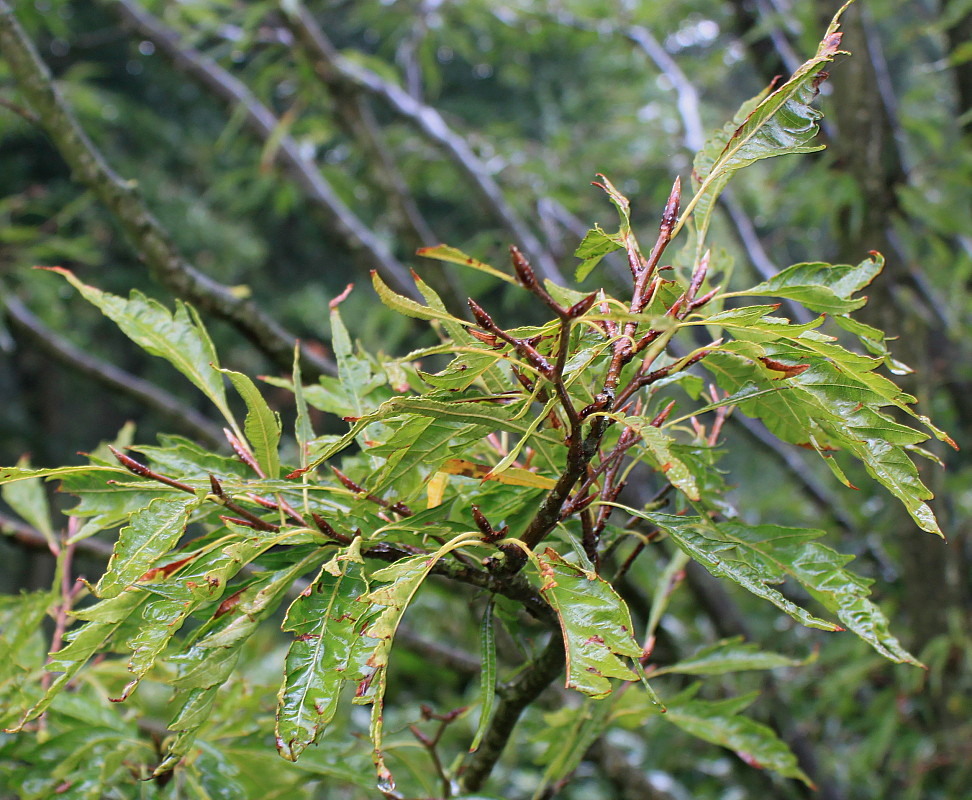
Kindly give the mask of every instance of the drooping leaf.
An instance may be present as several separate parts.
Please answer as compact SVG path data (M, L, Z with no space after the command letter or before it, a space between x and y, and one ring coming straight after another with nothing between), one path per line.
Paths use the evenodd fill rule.
M177 300L174 314L158 302L134 290L127 300L82 283L70 271L59 268L51 268L66 279L90 302L115 323L131 339L148 353L164 358L185 376L211 400L227 421L233 421L233 416L227 404L224 386L220 374L211 367L218 366L218 358L213 344L196 311Z
M201 499L191 495L182 494L172 497L157 498L131 515L130 524L121 530L106 571L99 581L95 590L99 597L105 599L117 596L136 581L153 566L156 560L173 548L184 532L192 511L200 505Z
M885 259L875 252L871 257L857 265L833 265L819 262L795 264L781 271L768 280L737 294L745 296L767 296L788 298L796 301L813 311L835 315L847 313L864 305L866 298L853 299L853 295L869 284L883 269Z
M629 427L640 435L654 463L674 487L685 493L692 500L699 500L699 491L695 476L686 464L675 455L671 448L673 440L667 433L651 425L651 419L639 416L631 416L623 418L623 424Z
M796 757L771 728L739 714L757 696L753 694L744 697L718 701L708 701L689 698L671 702L662 720L673 724L692 735L709 742L731 749L747 764L759 769L768 769L785 777L798 779L813 788L812 782L798 766Z
M218 691L234 670L242 648L261 622L275 610L296 578L319 565L327 553L319 547L302 554L294 552L289 563L263 572L233 598L233 603L224 602L220 610L200 631L196 640L186 652L169 659L178 671L171 683L177 690L173 703L178 709L167 727L176 733L164 758L155 770L155 774L161 774L172 768L186 753L201 729L208 721Z
M254 457L265 477L273 479L279 477L280 470L278 452L281 430L281 423L279 414L271 410L266 401L249 377L241 373L226 369L219 370L228 377L246 404L247 412L244 423L244 431L247 441L252 449Z
M285 759L295 761L308 745L317 741L336 712L342 690L348 682L361 682L370 678L375 668L365 663L378 642L362 631L374 621L373 607L362 599L369 589L361 562L345 553L325 565L315 580L291 605L281 628L296 634L286 657L285 679L280 689L276 719L276 748Z
M4 481L2 487L2 498L16 513L43 535L52 551L56 550L53 528L46 494L41 477L29 477L18 481ZM30 470L29 459L25 456L18 461L17 470Z
M881 408L891 405L910 412L909 398L888 380L872 372L879 361L850 353L835 345L802 334L794 339L769 345L733 341L703 361L704 367L714 375L721 389L734 393L747 383L754 383L761 389L771 389L774 382L759 358L768 358L777 363L804 364L806 368L785 379L786 390L763 394L737 404L741 413L762 419L772 433L785 441L810 446L827 456L829 450L843 449L862 462L869 474L899 499L922 530L942 535L927 501L934 495L922 482L907 449L925 440L928 436L890 418Z
M129 626L135 629L123 643L131 652L127 667L133 676L117 699L126 699L152 667L190 615L222 598L228 582L263 552L295 538L293 530L265 537L253 537L252 530L228 523L228 534L215 540L202 551L182 558L176 553L173 561L151 570L141 577L139 585L152 595L143 603L138 613L129 620Z
M492 598L487 604L484 612L480 630L480 644L482 669L480 676L480 718L474 737L469 747L469 753L477 750L482 739L486 732L491 715L495 697L496 681L496 652L493 613L494 604Z
M815 616L787 598L774 587L787 579L794 580L827 610L835 614L845 628L853 631L886 658L901 663L920 664L889 631L887 620L879 608L868 599L870 581L854 574L843 567L853 558L813 541L823 535L823 531L768 525L749 526L733 519L717 523L706 517L645 513L644 517L672 537L678 546L715 576L729 578L758 596L768 600L802 624L831 631L842 630L841 626Z
M133 613L147 597L146 593L138 590L129 590L109 599L104 600L76 615L88 620L87 624L71 630L64 637L65 646L50 655L50 660L44 669L55 674L43 695L30 707L11 730L18 731L28 722L42 714L88 661L108 643L124 621Z
M717 642L702 648L692 655L673 664L654 670L651 674L655 676L671 673L697 675L716 675L749 670L763 670L799 666L805 663L774 652L760 650L757 644L743 642L741 636Z
M627 607L609 584L594 573L568 563L548 547L537 559L541 572L541 593L557 614L565 645L567 669L566 687L576 689L593 698L606 697L612 690L611 678L629 681L637 680L638 676L622 661L620 657L639 658L643 650L633 638L633 627Z

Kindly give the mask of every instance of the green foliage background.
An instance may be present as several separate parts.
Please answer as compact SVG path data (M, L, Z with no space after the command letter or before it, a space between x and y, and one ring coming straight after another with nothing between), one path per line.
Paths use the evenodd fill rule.
M423 326L379 307L367 280L373 259L352 247L276 158L282 135L294 139L347 205L400 263L418 268L455 309L468 294L526 325L540 321L519 293L475 272L453 272L412 256L416 247L442 241L498 265L511 238L453 160L376 98L366 101L384 145L435 238L409 227L389 193L387 173L341 111L355 95L329 91L297 48L285 21L286 3L206 0L140 3L201 54L244 82L282 123L263 141L249 134L240 107L228 108L168 60L159 46L119 25L119 3L46 1L12 3L87 132L123 178L133 180L189 261L217 280L247 291L309 347L332 356L328 303L352 280L357 286L340 307L351 333L367 350L398 354L433 341ZM629 2L467 2L317 3L308 5L343 56L435 107L501 186L503 197L569 277L577 262L571 254L591 224L615 225L601 192L587 186L597 172L610 175L632 202L634 227L649 240L676 173L687 181L694 149L746 99L811 54L836 5L829 2ZM971 426L969 185L972 177L969 3L860 0L845 18L843 47L855 55L836 62L822 98L824 152L755 164L730 186L731 204L713 215L714 264L735 289L755 284L780 267L806 260L856 264L869 249L885 253L887 266L860 318L897 336L891 351L916 372L900 379L926 412L963 446ZM734 634L800 661L820 646L816 660L800 669L726 675L718 689L735 698L761 692L748 713L788 738L825 798L954 798L969 783L970 557L965 531L972 511L966 452L938 452L949 469L921 468L949 545L920 533L896 502L850 471L857 493L842 487L814 455L769 445L759 428L726 426L726 462L738 484L731 496L747 522L826 528L836 549L856 555L904 645L929 666L927 672L886 663L858 640L801 629L746 593L677 592L659 629L659 644L684 654ZM143 443L162 431L199 433L51 357L42 342L53 333L208 412L200 397L163 362L144 356L63 282L30 266L59 264L100 289L124 295L134 286L171 307L174 298L150 278L112 217L75 181L49 142L28 120L5 108L0 115L0 261L5 307L0 374L0 463L13 464L26 452L35 466L75 463L132 419ZM268 632L249 641L241 654L242 674L223 695L181 791L215 797L266 796L267 782L282 796L365 797L374 794L371 761L347 744L368 725L355 714L336 719L334 733L291 766L268 750L265 735L286 643ZM11 764L33 762L61 777L86 768L124 775L157 759L164 692L148 680L125 706L94 710L127 679L115 662L105 662L48 720L82 718L96 734L53 737L42 748L1 738L0 792ZM808 796L803 785L747 767L724 751L657 725L625 731L623 724L609 740L648 776L659 797ZM387 727L398 732L420 717L418 705L434 697L437 711L477 702L478 682L461 658L478 653L478 618L444 618L434 636L460 663L449 665L418 636L395 651L412 683L396 686ZM558 710L525 717L519 752L505 763L506 796L530 796L538 767L557 750ZM53 561L12 536L0 538L0 581L8 594L49 585ZM223 365L245 373L287 376L226 323L206 319ZM592 754L560 797L625 797L624 772ZM25 617L0 604L5 635L22 635L41 654L42 603ZM639 562L639 586L654 586L666 576L667 556L648 552ZM419 596L410 614L442 618L449 594L442 587ZM411 745L391 754L425 786L428 769ZM0 98L21 103L0 53ZM627 598L641 626L651 601L633 588ZM94 578L104 563L79 553L75 570ZM174 789L143 783L140 796L169 796ZM19 530L11 507L0 518L5 534ZM624 264L609 259L599 269L624 279ZM723 701L717 690L684 706ZM320 416L318 433L345 431ZM23 307L43 326L32 333ZM118 797L139 796L121 781ZM270 405L287 409L283 391Z

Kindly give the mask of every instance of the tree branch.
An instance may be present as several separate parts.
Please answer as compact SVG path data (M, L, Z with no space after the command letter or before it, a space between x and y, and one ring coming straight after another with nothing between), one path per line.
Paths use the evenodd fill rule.
M140 35L149 40L176 66L231 108L239 107L243 110L246 126L264 143L274 137L276 158L294 178L314 204L324 211L335 231L346 243L352 252L363 253L367 258L397 290L415 298L419 297L407 269L395 258L384 244L351 210L340 198L312 161L303 155L297 142L288 135L278 136L282 123L241 81L198 51L184 45L177 34L130 0L116 0L112 5L120 18Z
M250 300L239 298L231 289L196 270L178 251L168 234L149 211L134 182L121 180L81 128L54 83L50 72L16 19L8 1L0 0L0 48L20 91L38 118L41 125L78 180L87 186L115 217L156 279L178 296L206 311L228 320L280 366L289 370L292 366L294 338ZM333 365L326 359L305 350L304 355L311 376L333 372Z
M451 129L436 109L419 101L397 85L387 81L374 72L341 57L311 15L301 4L287 13L298 37L305 42L320 71L333 76L332 80L379 98L395 113L415 127L424 137L438 148L453 162L475 190L481 201L546 278L563 284L563 279L552 256L505 199L501 190L484 164L475 154L466 140Z
M31 339L38 349L75 371L91 378L110 389L124 394L157 413L188 434L212 448L219 448L224 442L219 426L166 390L127 372L82 350L49 329L15 297L8 295L3 301L9 321L15 329Z

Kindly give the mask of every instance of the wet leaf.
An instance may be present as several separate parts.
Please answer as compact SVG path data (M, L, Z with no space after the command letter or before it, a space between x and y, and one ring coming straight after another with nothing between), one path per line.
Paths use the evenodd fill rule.
M105 573L98 582L95 592L101 599L116 597L155 564L156 560L174 547L184 532L191 513L202 501L194 496L181 494L174 497L157 498L147 506L134 512L131 516L129 524L121 530Z
M286 658L284 681L279 692L276 719L276 740L278 752L287 760L295 761L308 745L317 741L336 712L342 691L349 681L356 683L370 679L375 669L366 662L378 642L362 631L373 622L374 613L371 604L361 599L369 590L362 564L350 557L337 557L323 567L315 581L291 604L281 628L295 635Z
M795 756L771 728L739 714L757 695L753 694L745 697L719 701L685 699L673 701L663 719L696 737L732 750L746 763L755 768L771 770L785 777L798 779L813 788L812 783L799 767Z
M537 559L541 570L541 593L557 614L566 650L567 674L566 686L582 692L593 698L606 697L612 690L611 678L629 681L638 680L638 675L622 662L621 657L639 658L643 650L632 637L633 627L627 607L611 586L595 574L565 561L548 547Z
M281 430L281 423L279 414L271 410L266 401L249 377L241 373L226 369L219 370L227 376L246 404L247 412L244 423L244 432L255 459L265 477L273 479L279 477L280 470L278 452Z
M900 663L920 664L889 631L887 620L879 608L868 599L870 580L860 577L843 568L853 558L813 541L823 535L823 531L768 525L751 526L732 520L717 523L707 518L653 513L644 513L644 518L670 535L679 547L716 577L729 578L758 596L768 600L802 624L830 631L850 629L885 657ZM787 579L795 581L826 609L835 614L843 627L813 615L773 588Z
M765 670L803 665L805 661L792 659L779 653L760 650L758 645L751 643L744 643L741 637L734 637L703 647L694 654L671 665L660 668L651 672L652 677L670 673L697 675L714 675L753 670Z
M218 367L218 358L212 342L195 309L176 299L174 315L160 303L133 289L127 300L84 284L68 270L53 268L104 314L118 325L125 334L148 353L164 358L185 376L210 399L228 421L233 421L233 416L227 404L222 378L213 367Z

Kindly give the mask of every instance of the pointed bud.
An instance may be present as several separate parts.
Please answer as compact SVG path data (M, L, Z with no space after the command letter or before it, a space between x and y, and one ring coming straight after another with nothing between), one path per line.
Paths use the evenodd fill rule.
M669 236L677 221L679 209L681 188L680 177L676 177L674 184L663 211L660 229L666 236Z
M496 327L491 318L472 298L468 298L467 303L476 320L480 325L488 330L492 330Z
M582 299L567 309L566 316L570 319L577 319L587 312L593 305L597 298L597 293L595 292Z

